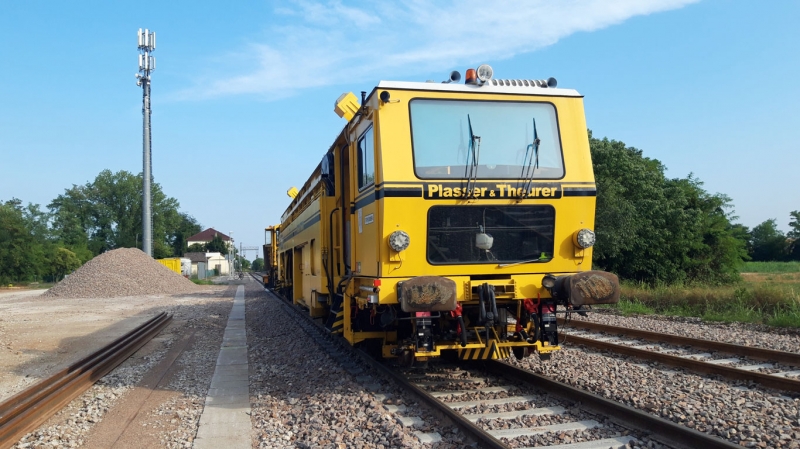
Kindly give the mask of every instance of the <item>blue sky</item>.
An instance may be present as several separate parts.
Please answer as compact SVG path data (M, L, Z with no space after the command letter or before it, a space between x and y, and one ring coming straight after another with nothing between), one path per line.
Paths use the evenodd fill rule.
M134 83L137 69L136 30L147 27L158 32L157 69L153 75L153 172L167 194L180 200L182 211L250 246L263 244L263 228L278 221L289 200L284 191L302 185L345 122L333 113L333 101L343 92L370 91L379 80L442 80L452 71L491 63L498 78L557 78L560 87L573 88L585 95L587 122L595 136L620 140L665 163L670 177L685 177L692 172L710 192L730 195L740 222L751 227L775 217L781 230L788 231L789 211L800 210L800 147L792 137L800 120L800 26L800 1L769 2L665 0L504 1L381 2L275 1L218 3L197 0L146 3L89 1L73 2L0 0L0 37L4 43L0 89L0 201L15 197L44 206L68 187L93 180L101 170L142 172L141 91Z

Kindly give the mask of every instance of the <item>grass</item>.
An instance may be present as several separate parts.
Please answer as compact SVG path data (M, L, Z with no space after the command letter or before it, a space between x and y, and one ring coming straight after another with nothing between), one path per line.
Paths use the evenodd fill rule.
M740 272L745 273L800 273L800 261L793 261L789 262L745 262Z
M192 282L198 285L214 285L214 284L211 280L205 279L191 279Z
M800 327L800 273L795 273L783 278L780 282L767 280L763 277L745 278L740 282L729 286L677 286L655 287L631 283L623 283L621 299L616 308L624 315L649 314L658 314L689 317L698 317L706 321L759 323L782 327Z
M15 283L10 283L0 284L0 289L14 288L29 289L49 289L55 284L50 282L19 282Z

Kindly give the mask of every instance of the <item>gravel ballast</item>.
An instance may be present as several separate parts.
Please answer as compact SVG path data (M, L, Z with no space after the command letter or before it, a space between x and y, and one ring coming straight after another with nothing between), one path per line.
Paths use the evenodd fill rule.
M467 448L465 437L455 426L444 424L393 383L363 367L365 371L353 376L339 363L332 358L299 326L294 317L284 310L280 300L261 291L257 293L248 287L246 297L250 373L250 386L254 448L318 448L322 449L367 448ZM421 444L415 432L439 432L443 441L431 444ZM400 417L421 417L423 424L406 428L398 422ZM390 412L389 406L405 406L403 413Z
M203 289L153 259L137 248L120 248L101 254L89 261L80 268L46 292L42 297L77 298L105 298L129 296L193 293Z
M609 399L632 406L700 431L723 438L744 447L769 448L800 448L800 399L787 393L704 376L653 363L646 363L637 359L598 351L569 343L569 328L560 328L568 337L563 349L554 353L550 361L542 362L536 356L519 361L511 359L511 363L577 387L591 391ZM672 319L660 317L625 317L603 314L590 314L588 319L606 324L726 342L751 345L793 352L800 352L800 342L796 333L781 331L758 326L707 324L698 320Z

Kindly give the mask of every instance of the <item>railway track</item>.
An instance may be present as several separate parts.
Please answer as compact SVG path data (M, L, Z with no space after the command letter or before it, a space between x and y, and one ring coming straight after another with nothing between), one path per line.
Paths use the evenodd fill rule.
M427 395L429 404L459 414L458 419L471 422L487 435L478 440L490 447L508 447L505 442L513 440L516 447L539 447L543 444L552 447L592 449L624 447L631 442L638 447L648 447L647 439L671 447L735 448L739 446L641 411L499 361L491 361L464 371L458 366L450 374L434 373L397 380L411 385L421 394ZM571 432L570 438L562 438L565 432ZM572 439L584 441L573 444Z
M566 342L609 351L686 369L703 374L716 375L735 380L757 383L763 386L789 392L800 392L800 354L732 344L613 326L590 322L573 320L567 324L577 330L562 336Z
M740 446L630 407L499 361L470 365L469 375L454 376L433 372L419 375L394 369L347 345L342 339L333 337L294 305L283 300L285 306L295 317L299 325L315 339L333 357L352 369L354 358L396 382L440 415L456 425L483 448L510 448L508 440L527 437L532 442L537 436L558 434L558 439L567 432L577 440L589 439L593 441L572 442L572 437L566 438L565 444L552 444L546 447L570 449L586 449L622 447L631 442L653 441L669 447L682 448L732 449ZM500 412L486 411L498 406L506 411ZM540 421L556 423L540 425ZM254 273L253 278L260 280Z
M111 371L139 349L162 330L172 320L172 315L163 312L92 354L0 403L0 449L9 448L27 433L37 428L49 418L90 387L96 381Z

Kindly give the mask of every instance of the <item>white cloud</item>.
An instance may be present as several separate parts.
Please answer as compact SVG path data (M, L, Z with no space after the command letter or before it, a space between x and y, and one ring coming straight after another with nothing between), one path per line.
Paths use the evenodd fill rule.
M248 54L251 69L241 74L222 74L211 81L199 79L196 85L177 94L180 99L199 99L241 94L260 95L270 99L291 95L299 89L358 81L371 78L425 73L477 61L498 60L540 49L576 32L589 32L620 23L632 17L679 8L699 0L497 0L490 2L479 0L449 0L436 3L423 0L410 0L401 5L388 2L357 2L360 6L344 6L341 1L322 1L300 0L277 8L274 13L282 19L293 20L290 24L270 27L270 43L254 44L237 52L237 58Z

